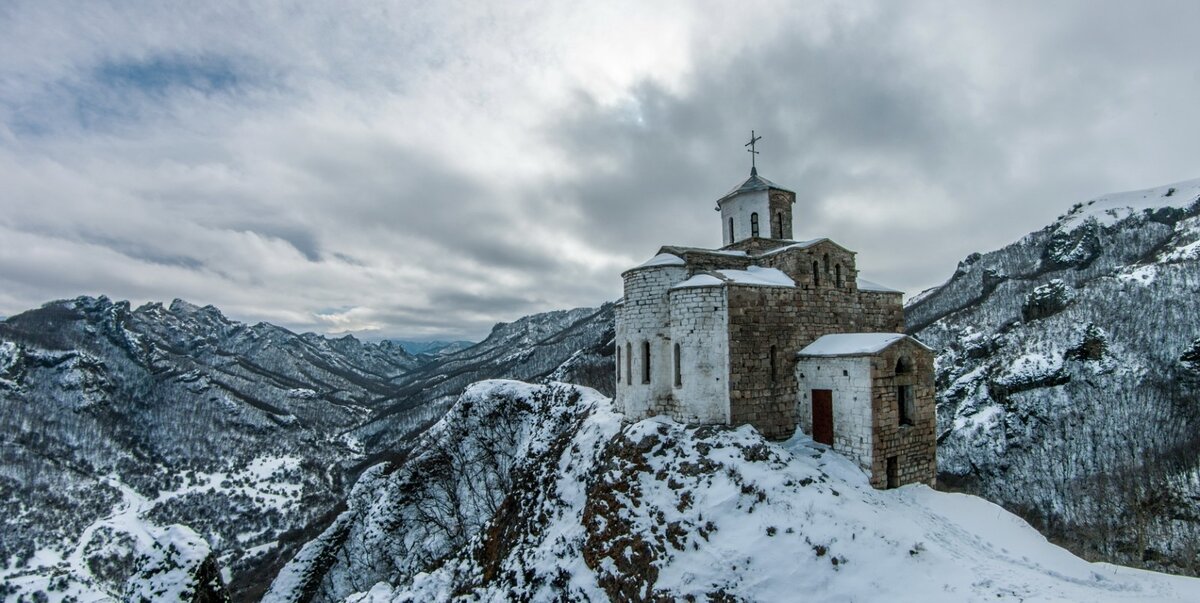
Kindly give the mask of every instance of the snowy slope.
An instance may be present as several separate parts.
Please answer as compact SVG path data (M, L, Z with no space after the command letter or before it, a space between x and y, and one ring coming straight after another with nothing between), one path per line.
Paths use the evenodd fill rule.
M782 444L767 442L750 428L688 427L660 418L624 425L608 399L589 389L559 384L533 386L508 380L473 385L428 437L424 452L397 466L380 466L366 473L355 488L347 511L284 570L264 602L301 601L591 600L830 601L880 600L895 601L1193 601L1200 591L1200 581L1084 561L1051 544L1020 519L981 499L914 486L891 491L873 491L862 471L836 453L802 435Z
M1200 303L1200 179L1145 190L1117 194L1078 204L1052 224L1000 250L968 257L945 284L924 294L905 308L910 331L939 352L936 363L939 395L939 467L941 484L985 497L1019 513L1055 539L1085 556L1191 575L1200 574L1200 456Z

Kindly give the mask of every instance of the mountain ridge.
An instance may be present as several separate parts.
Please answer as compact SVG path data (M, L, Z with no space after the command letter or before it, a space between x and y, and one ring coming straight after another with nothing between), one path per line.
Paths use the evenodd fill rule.
M106 592L116 596L130 575L150 575L158 565L141 566L159 539L184 548L196 539L166 537L193 531L209 546L235 600L255 600L265 586L258 577L272 574L299 545L328 525L359 472L382 459L405 458L409 439L439 419L444 410L403 379L422 366L443 367L458 380L447 384L434 373L422 373L436 395L454 396L465 383L509 373L532 379L562 370L569 359L582 368L580 350L604 345L604 310L582 309L535 315L495 327L492 341L467 355L461 351L429 359L410 355L397 344L293 332L269 323L246 324L227 319L215 306L199 306L182 300L133 306L103 296L54 301L0 323L0 479L7 537L0 545L0 583L15 585L16 592L87 596ZM387 437L370 443L356 431L375 420L386 421ZM286 491L296 500L290 503L279 497ZM75 542L80 532L96 536ZM125 518L117 526L105 516Z
M991 499L1017 512L1054 539L1086 557L1191 575L1200 572L1200 518L1194 511L1200 465L1193 452L1200 445L1199 368L1188 361L1200 340L1200 306L1194 293L1200 285L1200 179L1106 196L1074 205L1051 224L997 250L967 256L947 282L918 296L905 308L910 332L940 351L937 361L940 483Z

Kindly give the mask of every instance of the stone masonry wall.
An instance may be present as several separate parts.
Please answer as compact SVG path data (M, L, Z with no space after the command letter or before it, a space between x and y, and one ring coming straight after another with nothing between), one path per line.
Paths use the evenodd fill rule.
M630 270L623 274L625 296L616 321L616 345L622 348L622 380L617 384L615 402L630 418L634 420L657 414L665 410L672 399L671 385L673 374L670 334L670 312L668 294L670 286L687 278L687 269L682 266L657 266ZM643 345L649 343L650 382L644 380L646 361Z
M717 252L709 250L671 246L663 246L658 253L671 253L685 260L689 271L689 277L699 272L712 271L722 269L746 269L752 262L750 256Z
M749 423L770 439L784 439L792 435L796 427L795 411L796 385L793 372L797 338L803 333L800 308L796 303L796 289L792 288L728 285L729 308L730 422L735 425Z
M824 334L858 332L903 332L903 313L899 295L860 292L855 285L854 254L832 243L824 242L805 249L791 249L766 256L761 264L781 269L797 282L795 288L729 286L730 410L732 424L749 423L769 438L788 438L795 431L798 388L795 373L795 353ZM843 279L839 288L837 278L826 278L825 265L830 267L829 274L836 275L835 266L843 266ZM770 346L776 346L775 380L771 379ZM819 279L811 279L813 261L818 263Z
M889 347L880 354L871 358L871 372L874 394L872 402L874 409L874 434L873 445L874 455L871 472L871 485L881 489L887 485L887 458L896 456L898 471L898 485L922 483L934 486L936 481L936 412L934 395L933 356L931 352L919 345L906 340ZM911 384L915 403L912 425L901 426L897 397L897 387ZM896 374L897 362L902 355L912 360L913 370L908 374Z
M778 239L791 239L793 235L793 214L792 210L795 197L794 193L772 190L769 197L770 229L764 232L763 236ZM779 225L777 224L779 216L782 216L782 234L778 232Z
M794 243L793 241L755 237L742 240L727 246L722 250L729 251L743 251L752 255L759 255Z
M660 250L684 258L688 265L639 268L625 272L625 299L618 310L616 340L623 359L615 401L631 421L663 413L688 423L750 423L768 438L781 439L792 436L797 425L797 403L801 394L796 377L796 352L824 334L854 332L903 332L901 294L858 290L853 253L829 241L771 253L781 242L763 239L758 246L769 253L759 257L667 245ZM778 268L794 279L797 287L767 287L732 284L670 291L670 287L697 273L721 269L743 269L752 264ZM681 386L675 387L674 343L680 344ZM645 383L643 342L650 343L651 380ZM756 247L755 240L740 242L741 246ZM813 278L813 262L817 262L817 278Z
M859 290L857 294L859 306L862 312L861 323L865 326L879 326L878 332L903 332L905 322L902 302L903 294L899 292L880 292ZM873 332L865 330L861 332Z
M866 471L871 471L874 459L872 449L873 441L871 429L873 423L871 362L868 356L844 357L801 358L797 364L796 375L800 391L797 409L800 428L806 433L813 434L811 391L817 389L832 390L832 401L834 438L833 448L853 460Z
M727 423L729 419L729 381L727 302L725 288L720 286L674 289L670 293L672 343L679 346L680 378L678 385L673 382L675 400L688 402L676 410L674 415L678 420L688 423Z

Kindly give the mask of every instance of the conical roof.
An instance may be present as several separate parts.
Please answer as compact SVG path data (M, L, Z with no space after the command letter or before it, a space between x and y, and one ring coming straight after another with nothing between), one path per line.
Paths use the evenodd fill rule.
M750 177L740 185L718 199L717 203L720 204L726 200L744 193L761 190L772 189L794 193L794 191L782 187L765 178L758 175L756 168L752 168Z

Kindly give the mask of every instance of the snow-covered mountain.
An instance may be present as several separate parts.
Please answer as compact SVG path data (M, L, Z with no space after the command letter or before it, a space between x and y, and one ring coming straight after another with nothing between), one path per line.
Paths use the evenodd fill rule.
M611 394L615 387L613 368L613 304L607 304L599 308L582 308L531 315L510 323L498 323L483 341L464 350L439 357L395 379L397 391L389 402L371 418L353 431L354 436L362 440L369 450L384 453L403 447L397 436L406 432L396 427L408 427L414 409L424 409L424 413L436 420L469 384L486 379L504 378L535 382L552 378L580 384Z
M940 484L980 495L1016 511L1053 538L1084 556L1195 576L1200 570L1200 351L1200 179L1146 190L1112 195L1076 205L1054 223L1002 249L965 258L948 282L918 297L905 309L911 332L940 352L937 361Z
M660 418L625 424L608 399L588 388L558 384L536 386L512 381L490 381L473 385L403 462L376 466L363 474L348 500L347 509L279 574L264 602L585 601L589 600L810 601L1191 601L1200 590L1200 581L1085 561L1048 542L1022 520L973 495L938 493L922 485L877 492L855 464L802 435L782 444L765 441L750 427L689 427Z
M416 361L397 346L365 344L353 338L328 339L311 334L301 335L267 324L247 325L228 320L215 307L202 308L177 300L168 307L152 303L133 310L127 303L83 297L51 303L0 322L0 510L4 535L0 542L0 580L10 592L46 590L56 594L121 593L127 579L161 537L180 534L180 523L201 535L234 593L244 598L262 590L261 579L289 558L310 528L319 531L341 500L347 465L360 456L361 444L345 434L397 389L390 380L416 366Z
M128 303L83 297L52 303L0 322L0 503L5 535L0 541L0 597L6 601L41 591L56 599L105 595L135 599L158 589L199 592L212 568L220 570L234 600L257 600L270 577L306 541L328 525L358 472L379 460L406 456L412 437L434 423L469 382L489 377L539 378L560 375L611 390L611 370L592 370L611 353L611 307L546 313L497 326L486 342L432 359L413 356L395 342L365 343L351 337L331 339L311 334L298 335L270 324L247 325L226 319L217 309L179 301L131 309ZM132 576L157 576L150 590L128 591L124 584Z

